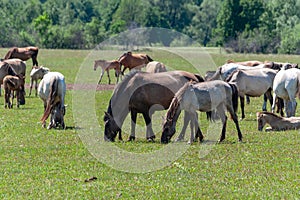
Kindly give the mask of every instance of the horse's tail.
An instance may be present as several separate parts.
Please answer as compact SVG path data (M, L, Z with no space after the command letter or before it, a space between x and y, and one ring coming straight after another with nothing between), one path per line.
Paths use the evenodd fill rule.
M300 99L300 79L298 79L297 89L297 93L296 94L299 99Z
M149 62L154 61L150 56L146 55L147 58Z
M231 88L232 92L232 103L234 112L236 113L238 108L238 98L239 96L237 86L234 84L229 84Z
M50 86L50 90L49 95L47 100L47 104L43 117L41 119L42 122L45 122L49 116L55 105L54 102L55 104L55 98L57 95L57 90L59 81L56 79L55 79L51 82Z

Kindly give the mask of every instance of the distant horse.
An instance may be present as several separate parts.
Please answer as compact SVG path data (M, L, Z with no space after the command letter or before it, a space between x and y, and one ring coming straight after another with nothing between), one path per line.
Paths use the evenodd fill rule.
M66 91L65 77L61 73L57 72L47 72L49 73L45 74L43 78L39 84L38 90L39 96L42 100L44 104L44 113L41 119L42 125L44 128L46 125L46 121L50 114L50 121L48 126L47 129L55 128L61 126L64 130L65 128L64 118L65 112L65 107L64 103Z
M0 97L1 95L1 85L3 84L3 80L6 75L10 75L15 76L17 75L16 71L11 67L11 65L5 62L0 62Z
M12 58L14 59L9 59L1 61L9 64L10 64L10 66L14 69L17 74L20 74L24 76L26 75L26 63L20 59L16 58Z
M129 73L121 83L117 85L109 102L109 105L104 117L105 127L104 135L105 140L114 141L117 134L121 132L121 128L125 119L129 112L131 113L131 132L129 140L135 140L135 125L137 117L137 113L142 113L147 127L146 133L146 137L149 141L153 141L155 137L151 123L153 113L158 110L163 110L168 108L175 93L187 82L191 80L198 82L200 81L204 81L204 79L191 73L183 71L175 71L156 73L155 74L136 71ZM201 141L203 137L200 136ZM183 128L186 128L186 124Z
M25 61L31 58L33 63L33 66L38 66L37 56L39 51L38 47L28 46L30 47L25 47L21 48L15 47L11 48L5 56L4 59L18 58L24 61Z
M252 66L250 67L256 66L262 64L263 64L263 62L255 60L245 61L235 62L235 61L230 59L229 61L228 59L226 63L235 63L241 65L248 66Z
M116 60L111 61L101 60L95 60L94 63L94 71L96 71L97 67L100 66L101 68L101 73L100 78L98 82L99 85L106 70L108 77L109 83L110 85L111 81L109 74L109 70L111 69L114 69L115 71L115 76L117 79L116 83L118 83L119 79L119 77L121 74L121 67L120 63Z
M272 101L273 99L272 94L273 82L275 75L276 77L277 72L278 71L266 68L261 68L263 69L243 70L237 70L232 73L226 80L226 82L233 84L237 86L241 102L242 118L243 119L245 118L244 107L244 99L245 95L247 95L251 97L258 97L264 94L267 94L265 95L269 100L272 107ZM262 109L266 111L266 104L267 99L265 97Z
M277 74L274 79L273 88L274 94L273 99L272 112L274 112L276 100L277 96L278 97L282 98L284 101L285 110L287 118L288 117L295 116L296 108L297 104L296 100L296 96L300 97L300 69L295 68L287 69L287 70L283 68Z
M16 92L17 106L19 109L19 105L24 105L25 103L25 92L24 87L25 81L25 77L24 77L20 74L15 76L9 75L5 76L3 80L3 84L5 93L5 108L12 108L13 106L13 102L14 96L11 92L11 91L15 91ZM10 103L10 98L12 98L11 102Z
M122 71L122 74L124 74L124 72L127 68L130 70L134 68L137 69L142 69L140 68L147 66L145 65L154 60L151 58L146 54L134 54L131 52L127 52L123 54L118 58L118 60L121 64L121 67L123 64L124 68Z
M160 62L154 61L149 62L146 66L146 72L153 73L166 72L167 70L164 64Z
M36 90L35 96L37 96L38 80L41 80L44 76L44 75L50 71L49 68L43 67L44 66L39 67L37 66L33 66L31 71L30 74L30 86L29 97L31 94L33 85L35 82L35 92Z
M268 112L264 111L265 112L258 112L256 113L258 126L258 130L261 131L262 131L265 125L268 124L272 127L270 127L266 128L266 131L276 131L293 130L300 129L300 117L288 117L290 118L282 117L278 116L273 113Z
M235 124L238 134L239 141L242 141L242 134L240 130L236 113L237 108L238 94L237 89L235 85L231 85L223 81L217 80L213 81L193 84L191 83L186 83L175 95L172 101L166 114L166 118L163 126L163 130L161 138L161 143L166 143L170 142L171 137L175 134L176 123L181 112L183 109L191 118L191 122L192 126L198 126L197 114L196 111L207 112L212 111L216 111L221 120L223 125L222 132L219 142L223 141L225 138L227 118L225 111L227 110L230 114ZM190 142L192 142L194 137L192 131Z

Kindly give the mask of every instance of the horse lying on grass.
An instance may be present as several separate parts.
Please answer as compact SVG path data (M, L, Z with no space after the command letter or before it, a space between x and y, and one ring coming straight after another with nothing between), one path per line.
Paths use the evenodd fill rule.
M272 127L266 127L266 131L276 131L293 130L300 129L300 117L289 117L289 118L277 116L276 114L270 112L264 111L262 112L258 112L256 113L258 126L258 130L261 131L262 131L265 125L268 124Z

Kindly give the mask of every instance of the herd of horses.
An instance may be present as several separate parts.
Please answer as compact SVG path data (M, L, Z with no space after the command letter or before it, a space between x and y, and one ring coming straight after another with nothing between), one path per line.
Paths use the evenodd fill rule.
M15 47L11 48L5 56L0 62L0 87L3 83L5 102L5 108L13 108L13 99L16 98L17 103L17 107L25 104L25 81L26 65L25 61L31 58L33 65L30 75L30 89L29 96L31 95L33 84L35 83L36 94L41 98L44 104L44 113L41 119L42 126L46 127L46 121L50 115L50 121L48 127L48 129L61 127L66 128L64 121L65 109L64 101L66 90L66 86L64 76L58 72L50 72L49 69L42 66L39 67L37 59L38 53L38 47L34 47L33 46L21 48ZM39 85L36 83L41 79Z
M135 126L138 112L142 114L146 125L146 139L149 141L154 141L155 137L152 127L152 116L155 111L162 110L167 110L162 128L161 143L169 143L176 130L176 124L182 109L184 112L183 123L183 128L176 141L183 140L187 126L190 122L191 134L189 143L194 142L198 137L201 142L204 137L199 125L197 111L206 112L209 120L220 119L223 125L219 142L223 141L225 137L227 120L226 111L230 113L231 118L235 124L238 136L238 140L242 142L242 133L239 126L239 121L237 115L238 99L240 99L240 103L242 115L242 119L246 118L244 110L244 98L265 96L262 108L263 112L257 113L258 130L262 130L264 125L267 123L272 127L266 130L283 130L296 129L300 128L299 123L300 118L294 117L296 108L296 96L300 96L300 69L298 69L298 64L274 62L249 61L237 62L230 60L220 67L215 71L208 71L204 78L199 75L184 71L147 72L140 71L141 67L147 66L148 63L155 62L145 54L138 65L132 65L130 68L128 64L121 70L122 63L120 61L126 55L134 56L135 54L128 52L122 55L118 60L112 61L117 63L115 70L120 75L126 68L134 69L138 69L131 72L116 86L110 99L107 111L104 116L105 129L104 132L104 139L108 141L114 141L118 134L121 141L122 139L122 127L125 119L130 112L131 118L131 132L129 138L130 141L135 139ZM267 100L271 103L272 112L267 112ZM277 105L277 112L281 112L281 117L274 114L276 105ZM272 120L274 117L277 126L273 126ZM284 108L286 117L284 117L283 107Z
M99 65L101 68L100 83L106 70L109 83L110 84L109 70L114 68L117 83L104 116L104 139L108 141L114 141L118 134L122 141L122 126L126 117L130 112L131 120L131 132L128 140L135 140L135 129L138 112L142 114L146 125L146 140L155 141L155 134L152 128L152 115L159 110L167 110L162 128L161 143L169 143L176 130L176 124L182 110L184 111L183 126L180 134L176 141L182 140L189 124L191 131L190 143L196 140L203 141L204 137L200 128L197 111L206 112L208 119L213 120L220 119L222 123L222 129L219 143L225 139L227 120L226 112L228 112L235 125L239 141L243 141L237 114L238 100L239 98L243 120L246 116L244 110L244 98L264 96L262 111L257 113L258 130L262 130L266 123L272 127L265 130L287 130L300 128L300 118L295 116L297 103L295 98L300 96L300 71L297 64L273 62L250 61L236 62L229 60L215 71L209 71L203 76L185 71L168 71L163 63L156 61L146 54L138 54L130 52L126 52L117 59L112 61L100 60L94 60L94 71ZM48 128L66 127L64 122L65 108L64 102L66 90L65 78L60 72L52 72L47 68L39 67L37 59L38 47L14 48L10 49L0 64L0 84L4 84L5 107L12 108L13 103L9 99L17 97L17 106L25 104L25 92L24 88L26 67L25 61L31 58L33 65L30 75L30 96L35 82L35 95L40 97L44 104L44 113L41 119L42 125L46 127L45 121L50 117ZM266 112L267 100L270 101L272 112ZM276 105L281 116L274 114ZM132 71L124 77L124 73L127 68ZM145 72L140 69L146 67ZM246 101L250 104L250 98ZM118 83L120 77L122 82Z

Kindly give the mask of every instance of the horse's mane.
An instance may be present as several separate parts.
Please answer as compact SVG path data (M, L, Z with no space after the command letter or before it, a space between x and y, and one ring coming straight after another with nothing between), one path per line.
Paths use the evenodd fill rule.
M193 83L190 82L186 82L184 86L180 88L173 98L167 113L166 116L167 116L167 120L173 120L174 117L179 107L184 93L188 87Z
M229 76L225 79L225 82L228 82L232 79L233 75L239 71L241 71L239 69L235 69L235 70L231 72Z
M266 111L262 111L258 113L263 114L265 114L270 115L278 119L283 119L283 117L277 115L271 112Z

